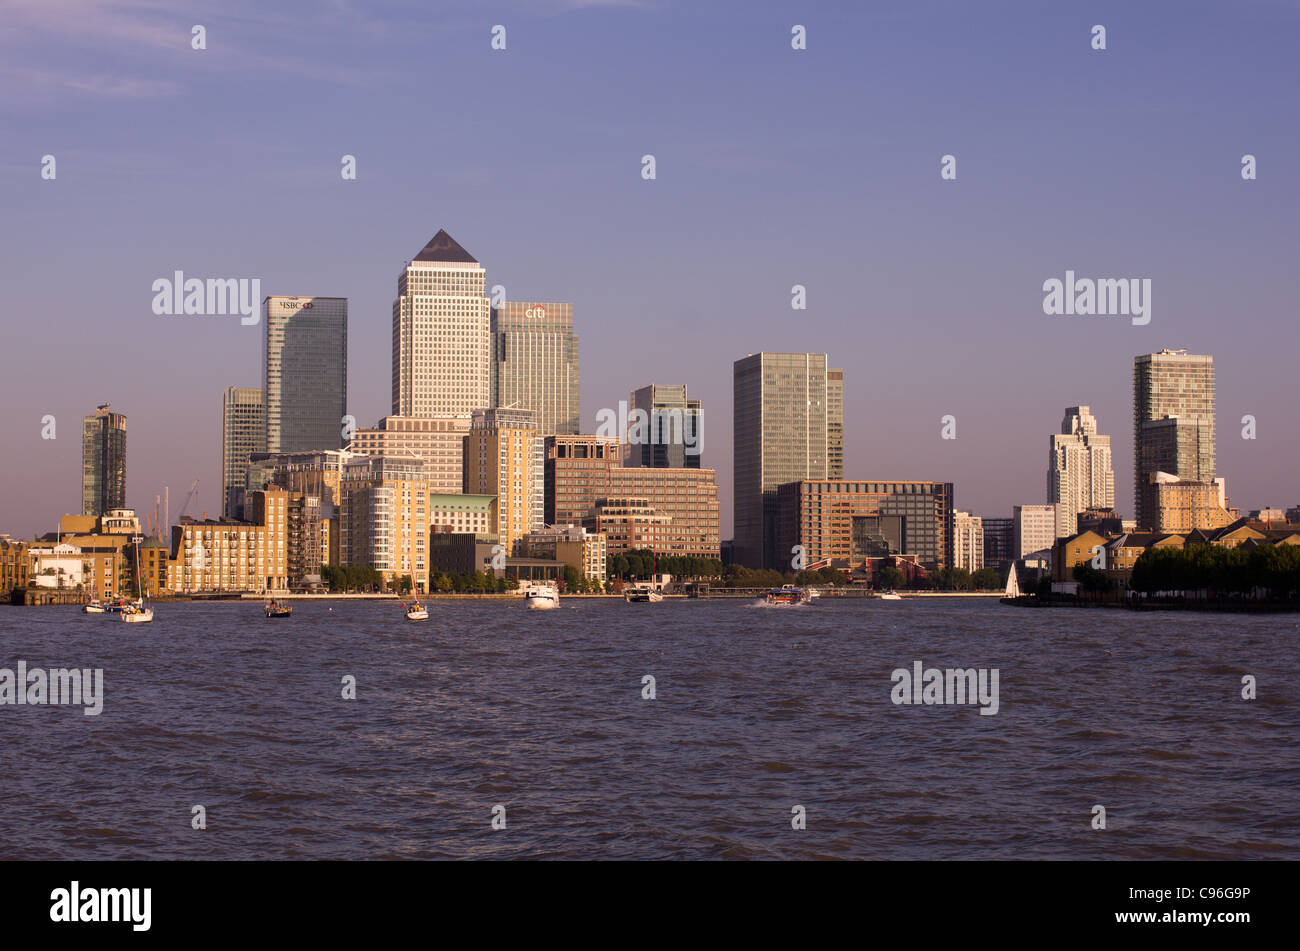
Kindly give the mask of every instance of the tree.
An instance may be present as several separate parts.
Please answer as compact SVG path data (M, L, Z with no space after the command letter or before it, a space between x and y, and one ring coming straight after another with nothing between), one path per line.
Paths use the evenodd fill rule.
M892 565L886 565L877 571L875 581L875 587L879 588L894 589L902 587L906 584L906 577L900 569Z
M1077 565L1073 568L1073 576L1075 581L1079 583L1080 590L1092 594L1101 594L1108 593L1114 589L1114 583L1110 577L1100 570L1085 562Z
M996 590L1002 587L1004 583L1000 578L996 570L991 567L984 567L973 573L971 577L972 586L977 590Z

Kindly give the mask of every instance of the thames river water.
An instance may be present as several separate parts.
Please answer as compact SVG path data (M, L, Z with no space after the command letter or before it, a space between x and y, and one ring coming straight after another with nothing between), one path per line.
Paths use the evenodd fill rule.
M395 602L299 602L290 620L267 620L259 603L159 603L154 624L130 625L68 607L0 608L0 668L103 668L103 713L87 717L80 706L0 705L0 859L417 859L483 857L668 859L1300 859L1300 615L1257 616L1011 608L989 599L845 600L772 608L736 601L667 601L656 605L570 598L555 611L530 611L519 601L433 601L428 623L408 623ZM998 669L998 712L982 716L978 705L894 704L892 670L928 667ZM1257 678L1257 700L1241 698L1246 675ZM206 811L206 830L191 828L195 805ZM1095 805L1105 806L1106 829L1093 829ZM343 699L346 677L355 677L356 699Z

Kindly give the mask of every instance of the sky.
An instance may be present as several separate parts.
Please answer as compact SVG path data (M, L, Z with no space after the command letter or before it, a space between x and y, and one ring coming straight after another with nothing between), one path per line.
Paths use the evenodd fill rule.
M0 0L0 454L0 532L23 538L48 531L80 505L80 419L105 400L128 417L128 504L144 513L169 485L173 520L192 481L200 480L191 515L219 514L222 391L259 384L262 327L231 317L155 316L152 283L180 269L193 278L260 278L262 293L349 298L349 412L365 426L391 411L391 307L402 266L444 228L517 300L571 301L581 341L583 430L593 432L597 413L646 383L684 384L704 405L704 466L717 468L725 538L731 535L733 361L760 350L826 353L845 371L845 477L953 481L958 509L1007 517L1013 505L1044 502L1049 440L1068 405L1089 404L1114 447L1118 509L1132 515L1132 358L1167 347L1214 355L1217 373L1219 473L1240 508L1300 505L1295 260L1300 209L1296 50L1300 1L819 3L560 0L496 3ZM1081 277L1151 279L1151 319L1045 315L1043 283L1069 270ZM941 156L956 157L956 180L941 178ZM1256 156L1257 179L1242 180L1244 154ZM806 287L806 310L791 309L793 285ZM342 156L356 156L356 180L341 177ZM1242 439L1242 416L1256 417L1256 439ZM1093 50L1093 25L1106 27L1106 50ZM791 48L794 25L806 27L806 49ZM955 416L957 439L941 438L945 415ZM192 26L204 26L206 49L192 49ZM506 49L491 48L495 25L505 26ZM55 156L55 179L42 178L43 156ZM655 156L655 179L641 177L645 154Z

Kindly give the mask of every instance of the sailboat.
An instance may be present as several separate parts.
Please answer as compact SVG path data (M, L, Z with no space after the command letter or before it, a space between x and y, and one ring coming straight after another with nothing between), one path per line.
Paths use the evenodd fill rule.
M136 576L137 585L141 593L139 598L122 609L120 616L122 621L128 623L142 623L153 622L153 609L146 606L147 590L144 585L139 566L139 545L143 540L143 536L133 536L132 540L135 548Z
M1017 598L1021 596L1021 592L1019 587L1015 563L1013 562L1009 573L1005 590L1005 597L1010 598Z
M427 620L429 616L427 608L417 600L413 604L406 608L406 618L411 621L418 621Z

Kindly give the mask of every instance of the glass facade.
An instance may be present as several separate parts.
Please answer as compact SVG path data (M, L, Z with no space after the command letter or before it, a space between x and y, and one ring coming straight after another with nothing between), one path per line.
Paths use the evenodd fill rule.
M83 418L82 451L82 515L99 516L108 510L126 508L126 415L108 412L108 404L103 404L92 414Z
M629 403L629 418L638 410L645 414L645 431L642 435L635 423L628 428L638 430L638 437L635 441L628 435L625 465L635 467L680 468L700 468L702 451L702 414L700 401L688 399L686 385L651 385L632 391Z
M491 312L492 362L491 406L524 408L536 411L539 431L543 435L578 433L580 420L579 397L579 341L573 330L572 305L568 303L538 303L504 302Z
M1153 472L1163 471L1184 480L1211 482L1216 474L1215 415L1216 389L1213 356L1189 354L1186 350L1163 350L1158 353L1136 356L1134 367L1135 506L1138 528L1151 528L1156 514L1150 507L1150 494L1145 489Z
M223 512L227 518L243 519L245 483L250 454L265 452L265 420L263 391L258 388L229 387L225 392L223 399L222 459Z
M263 359L265 430L265 451L273 453L340 449L343 444L342 434L347 395L347 298L271 296L265 299L263 311L266 331Z

